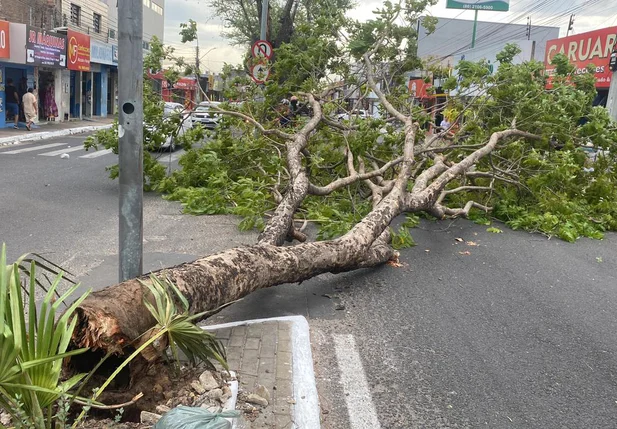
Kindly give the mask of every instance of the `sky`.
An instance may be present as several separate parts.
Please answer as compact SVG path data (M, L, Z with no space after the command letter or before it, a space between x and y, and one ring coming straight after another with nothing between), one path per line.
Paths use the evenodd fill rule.
M617 1L611 0L510 0L510 12L479 12L479 20L484 21L525 24L529 15L533 25L545 25L561 27L561 36L565 36L570 15L575 13L574 34L617 25ZM198 22L199 39L202 58L201 62L206 71L219 72L225 63L237 64L241 62L245 48L233 46L220 35L224 28L222 23L209 7L206 0L165 0L165 21L164 42L176 47L176 54L193 58L195 54L194 45L182 45L178 34L180 23L193 19ZM439 0L439 3L428 10L429 14L443 19L439 25L447 24L447 18L453 18L473 20L474 12L446 8L446 0ZM357 0L357 5L348 15L361 21L371 18L373 10L381 5L383 1Z

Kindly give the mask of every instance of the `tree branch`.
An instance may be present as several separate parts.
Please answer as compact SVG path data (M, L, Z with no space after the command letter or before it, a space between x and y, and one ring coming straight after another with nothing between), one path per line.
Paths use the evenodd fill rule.
M354 171L347 177L338 179L325 186L318 186L311 184L309 186L309 193L313 195L322 196L328 195L336 190L346 186L348 186L362 180L367 180L382 175L390 169L403 161L403 157L399 157L390 161L380 168L379 169L364 173L358 173Z

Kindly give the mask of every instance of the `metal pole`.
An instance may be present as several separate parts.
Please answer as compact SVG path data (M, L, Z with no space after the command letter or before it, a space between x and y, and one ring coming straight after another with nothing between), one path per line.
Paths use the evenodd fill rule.
M617 72L613 72L611 78L611 82L607 102L607 107L609 115L614 121L617 121Z
M119 276L122 281L140 276L143 272L143 49L142 45L143 31L143 7L142 0L123 0L118 2L118 29L119 33L118 50L118 64L119 122L118 126L119 144Z
M267 34L268 9L269 7L269 0L263 0L262 4L261 25L260 36L260 40L266 40Z
M477 27L478 17L478 11L476 8L475 13L473 28L472 41L471 47L472 49L475 48L476 38Z

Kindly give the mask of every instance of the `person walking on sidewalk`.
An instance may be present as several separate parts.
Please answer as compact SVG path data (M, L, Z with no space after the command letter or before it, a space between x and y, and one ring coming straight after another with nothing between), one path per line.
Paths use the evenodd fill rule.
M13 81L12 77L7 79L7 84L5 88L6 98L6 110L8 115L13 115L14 124L14 128L18 130L19 110L19 99L16 87L13 85Z
M38 108L36 96L33 93L33 88L28 88L28 92L24 95L22 100L23 104L24 111L26 118L26 128L31 132L31 126L34 122L35 119L38 114Z

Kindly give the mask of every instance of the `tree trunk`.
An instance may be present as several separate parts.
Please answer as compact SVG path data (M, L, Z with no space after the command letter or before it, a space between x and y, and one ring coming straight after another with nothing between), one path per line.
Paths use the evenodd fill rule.
M162 271L174 282L189 301L192 313L217 309L222 305L241 298L258 289L286 283L300 282L326 272L338 273L381 264L397 255L388 245L375 244L366 251L361 240L355 240L349 235L336 240L303 244L287 247L280 247L264 244L228 250ZM156 323L143 303L143 287L138 280L133 279L96 292L87 298L77 310L78 324L73 341L75 346L122 353L122 347L141 335Z

